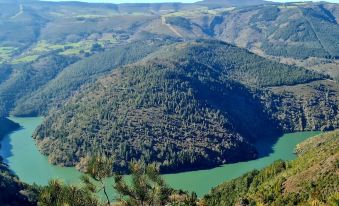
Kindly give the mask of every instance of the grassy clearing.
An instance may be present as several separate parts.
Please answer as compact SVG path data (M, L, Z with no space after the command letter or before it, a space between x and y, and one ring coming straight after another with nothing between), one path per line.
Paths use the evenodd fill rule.
M33 54L39 54L44 52L48 52L58 50L66 50L76 48L83 46L84 43L82 42L73 43L57 44L52 44L45 41L40 41L31 51L30 53Z
M66 55L64 56L74 55L78 55L82 53L83 52L90 52L90 46L88 45L83 46L85 47L80 47L76 48L68 49L58 53L61 55Z
M307 5L309 3L305 2L297 2L292 4L296 5L300 5L298 6L303 5Z
M35 60L40 56L38 55L30 55L22 57L21 57L14 60L13 61L12 63L17 64L22 63L26 63L31 62Z
M298 6L292 5L281 5L283 6L278 6L279 9L293 9L298 8Z
M96 40L85 40L74 43L57 44L53 44L49 43L46 41L39 41L34 48L33 47L29 53L29 55L41 55L45 53L60 50L59 54L64 55L78 55L82 52L80 51L86 52L90 52L91 47L94 43L98 43L102 46L104 46L108 44L113 44L117 42L117 39L113 37L111 33L106 33Z
M194 17L202 15L218 15L224 12L231 11L235 9L235 7L228 7L230 8L226 8L210 9L206 8L191 10L185 11L181 11L170 13L163 15L165 17Z
M117 43L117 39L110 33L106 33L101 35L98 39L86 39L78 42L72 43L67 43L61 44L63 43L56 44L50 43L44 40L39 42L26 53L26 54L15 59L11 59L14 52L15 52L16 48L12 47L0 47L0 63L13 60L11 62L15 64L22 63L26 63L31 62L35 60L39 57L47 53L57 51L61 55L81 55L81 53L85 53L90 52L93 44L97 43L104 47L108 47L113 44Z
M206 9L200 9L192 10L182 11L174 12L162 15L165 17L191 17L196 16L200 14L207 13L208 11L207 7Z
M105 15L95 15L91 14L93 15L77 15L76 18L93 19L102 18L105 17L109 17Z
M236 9L236 7L230 7L226 8L221 8L210 10L208 11L212 14L220 14L220 13L232 11Z
M15 47L0 47L0 63L2 63L8 61L9 61L16 49Z
M113 44L118 42L116 41L118 41L116 37L113 37L113 35L109 33L105 33L107 34L103 34L102 36L103 37L99 39L99 44L100 42L102 43L109 42L107 43L111 43Z
M299 7L297 6L301 6L309 4L305 2L295 2L295 3L284 5L278 6L278 8L283 9L294 9Z

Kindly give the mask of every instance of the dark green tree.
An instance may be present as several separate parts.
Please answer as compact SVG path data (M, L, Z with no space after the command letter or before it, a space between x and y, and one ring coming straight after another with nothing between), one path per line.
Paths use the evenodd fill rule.
M173 190L168 187L163 179L159 173L159 169L155 165L151 165L145 166L144 164L136 163L131 163L130 167L131 173L131 184L127 183L121 175L115 175L115 184L114 188L120 196L118 200L122 205L127 206L160 206L165 205L169 202L169 198L173 191Z
M113 160L112 158L108 158L104 156L93 156L89 161L87 166L86 173L87 174L93 179L97 182L99 183L99 188L98 190L96 184L93 184L88 176L83 176L82 179L88 189L93 192L97 193L101 191L103 191L107 201L107 205L111 205L111 202L107 192L107 187L104 182L104 179L113 175L112 170L113 164Z
M100 204L96 198L90 190L86 187L80 187L67 185L57 180L51 180L47 186L43 188L41 192L39 197L38 206L99 206Z

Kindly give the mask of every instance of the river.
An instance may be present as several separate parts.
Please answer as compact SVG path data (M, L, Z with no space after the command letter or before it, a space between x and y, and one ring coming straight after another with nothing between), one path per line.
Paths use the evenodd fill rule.
M74 184L79 183L79 178L82 174L74 168L68 168L50 165L46 157L41 154L38 150L34 140L31 137L36 127L42 122L42 118L38 117L28 118L24 118L10 117L11 120L20 124L22 128L13 132L6 136L1 142L0 156L2 156L11 169L17 174L22 181L29 183L35 183L41 185L46 185L50 179L58 179ZM272 152L258 159L250 161L224 165L213 169L179 173L175 174L163 175L168 184L174 188L179 189L196 192L200 196L206 194L213 187L225 181L241 176L241 175L254 169L259 169L264 167L279 159L288 160L296 158L296 156L293 152L296 145L308 138L318 134L321 132L300 132L296 133L286 134L279 138L272 148ZM271 146L263 143L259 145L263 148ZM106 183L112 185L112 179L108 179Z

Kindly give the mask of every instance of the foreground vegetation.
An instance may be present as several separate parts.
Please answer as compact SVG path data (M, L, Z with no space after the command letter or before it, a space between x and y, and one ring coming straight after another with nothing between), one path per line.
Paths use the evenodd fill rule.
M338 173L339 167L338 163L339 159L339 130L320 135L305 141L297 146L296 151L298 155L298 159L291 161L278 161L263 170L257 171L253 171L234 180L224 183L213 189L209 194L204 197L204 201L208 206L251 205L270 205L274 206L289 205L323 205L336 206L339 202L339 177Z
M0 205L17 205L62 206L66 205L79 206L105 206L109 205L122 206L214 206L227 206L240 205L244 206L259 205L274 205L278 206L285 205L316 205L337 206L339 201L339 178L338 173L339 149L339 131L325 133L309 139L298 145L296 149L297 159L290 161L277 161L271 165L261 170L255 170L233 180L223 183L210 191L211 192L200 199L193 193L189 193L172 189L167 185L159 174L159 169L154 165L146 165L140 162L134 162L130 164L130 177L127 181L123 176L112 172L112 159L102 156L91 157L84 168L85 174L82 178L82 184L75 186L66 184L56 180L50 181L48 185L43 187L29 186L21 182L7 169L6 165L1 164L0 171L1 188L0 199ZM114 183L107 185L102 184L102 179L114 175ZM108 187L113 187L116 195L111 200L112 194L107 194ZM100 191L104 194L104 198L100 200L96 197Z
M144 164L135 162L130 164L131 181L124 180L123 176L115 174L114 177L114 190L117 194L114 200L110 199L106 191L107 187L103 184L101 184L103 179L113 174L110 160L104 157L94 157L91 160L86 170L87 175L82 177L83 185L79 187L66 185L58 181L50 181L48 185L42 189L39 197L38 204L40 206L57 206L61 205L84 206L89 206L110 205L114 201L113 205L120 206L162 206L166 205L171 206L193 206L197 205L197 198L195 194L189 195L184 192L175 190L168 187L160 175L158 169L153 165L145 166ZM102 190L106 197L103 201L98 201L96 194Z
M39 193L39 188L35 186L30 186L20 181L18 177L11 171L9 170L7 166L3 161L1 157L0 158L0 205L5 206L32 206L36 205L36 203Z

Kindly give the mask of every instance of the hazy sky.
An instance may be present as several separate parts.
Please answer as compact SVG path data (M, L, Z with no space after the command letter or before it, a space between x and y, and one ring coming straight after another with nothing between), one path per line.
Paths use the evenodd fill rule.
M147 3L164 2L182 2L189 3L199 1L197 0L74 0L77 1L93 2L100 3ZM272 0L270 1L281 2L290 2L303 1L301 0ZM339 3L339 0L326 0L324 1L330 2ZM71 1L69 0L52 0L55 1Z

